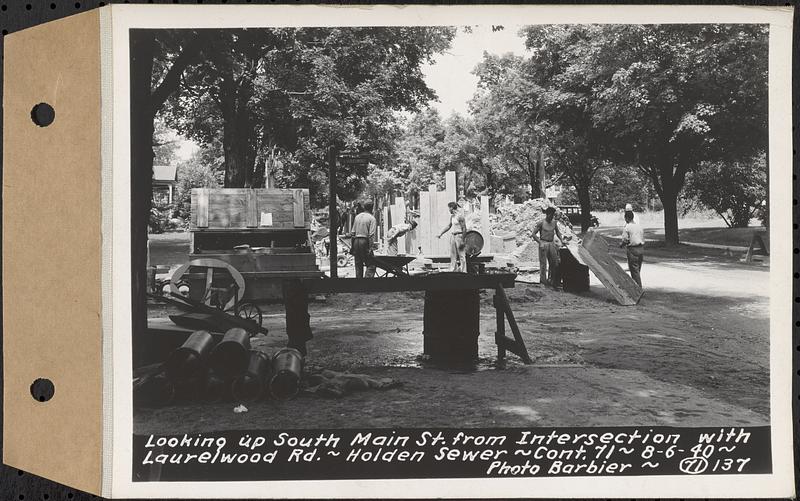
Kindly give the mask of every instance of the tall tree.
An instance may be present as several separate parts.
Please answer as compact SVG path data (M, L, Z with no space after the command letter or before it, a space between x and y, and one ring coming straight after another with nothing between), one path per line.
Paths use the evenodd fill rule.
M584 103L606 158L638 168L650 179L663 204L666 243L678 244L678 197L685 184L687 174L702 162L746 158L765 149L767 137L767 27L760 25L626 25L554 27L552 36L539 27L526 29L528 47L544 55L543 60L552 57L550 38L570 39L570 46L558 55L560 62L554 66L553 79L559 89L570 91L576 87L591 89Z
M131 111L131 179L132 209L131 234L132 256L131 276L132 282L132 311L134 339L141 339L140 335L146 327L146 297L145 293L146 271L147 225L152 197L152 182L154 153L153 148L154 122L156 115L168 97L178 89L183 71L200 55L202 44L192 30L174 36L156 37L154 30L132 30L130 39ZM138 355L144 347L134 342L134 357Z
M470 102L470 112L475 121L479 141L486 154L496 159L496 164L509 166L506 171L520 183L527 182L530 186L530 198L541 198L545 196L544 186L546 182L545 165L543 160L545 127L534 110L527 106L527 83L520 72L525 60L521 57L510 54L500 56L484 53L484 58L473 71L478 78L478 90Z
M281 156L294 158L315 170L323 169L328 150L367 150L379 156L391 149L390 133L395 124L394 111L414 110L436 96L425 83L420 67L449 46L454 30L446 28L389 27L371 28L330 28L215 30L209 36L214 38L214 52L193 72L189 90L173 107L174 121L181 130L202 142L217 134L223 133L227 186L252 184L260 179L257 170ZM367 170L353 172L342 168L340 181L345 182L354 175L363 179Z
M405 182L405 192L408 198L416 197L421 190L425 190L431 184L443 185L443 178L440 168L442 160L442 144L445 139L445 126L437 110L431 106L412 116L402 129L398 142L396 152L397 157L395 173Z

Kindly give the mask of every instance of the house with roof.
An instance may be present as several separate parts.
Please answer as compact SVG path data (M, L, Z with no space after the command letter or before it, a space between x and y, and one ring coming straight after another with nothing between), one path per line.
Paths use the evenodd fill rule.
M164 203L173 203L174 194L177 183L177 165L153 165L153 177L152 181L153 193L153 201Z

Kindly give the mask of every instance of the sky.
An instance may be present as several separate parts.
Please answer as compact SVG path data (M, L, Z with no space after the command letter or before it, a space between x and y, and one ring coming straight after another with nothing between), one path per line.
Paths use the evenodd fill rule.
M426 83L438 94L439 102L430 103L444 119L454 112L464 115L468 112L467 104L477 89L477 77L471 73L474 68L483 58L484 51L494 54L502 54L510 52L519 55L525 54L524 39L518 36L519 27L509 26L494 33L489 25L473 27L472 33L464 33L461 29L454 39L450 50L437 56L434 64L423 67Z
M471 34L459 29L452 42L451 48L445 53L437 55L433 65L425 65L422 69L426 82L437 94L439 100L429 104L437 109L443 118L448 118L454 111L465 116L468 112L467 104L477 89L477 77L471 73L474 68L483 58L484 51L495 54L513 53L519 55L525 54L524 39L518 36L519 26L508 26L502 30L493 32L490 25L472 27ZM180 161L188 159L199 148L194 142L178 138L179 147L176 153Z

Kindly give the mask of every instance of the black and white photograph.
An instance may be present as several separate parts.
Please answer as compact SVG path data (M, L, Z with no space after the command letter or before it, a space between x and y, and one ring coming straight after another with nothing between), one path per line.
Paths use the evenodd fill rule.
M785 471L783 445L774 439L776 414L789 410L788 387L776 390L776 366L787 379L791 353L775 354L775 337L791 338L791 325L776 333L776 273L789 274L788 261L776 268L774 250L784 257L787 225L773 187L789 184L790 166L773 143L771 26L768 22L714 21L714 16L677 22L584 21L542 22L521 7L521 15L453 17L450 24L408 15L402 21L311 24L212 26L183 20L170 27L127 30L129 134L130 186L131 374L117 374L131 390L131 471L121 473L134 484L245 481L593 478L661 477L661 489L675 481L747 483L747 477ZM469 488L404 491L403 483L369 493L373 497L465 495ZM501 495L535 497L531 486ZM668 491L633 491L647 497L667 497ZM341 491L360 498L369 491Z

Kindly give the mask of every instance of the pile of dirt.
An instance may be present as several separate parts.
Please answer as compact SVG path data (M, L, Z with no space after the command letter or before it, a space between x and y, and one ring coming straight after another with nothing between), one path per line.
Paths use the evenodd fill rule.
M532 238L536 224L545 218L544 210L549 207L554 207L556 211L555 217L560 231L567 241L575 237L571 224L566 215L546 199L531 199L521 204L516 204L509 202L501 202L497 209L497 213L490 215L491 233L498 234L510 232L516 235L516 242L518 246L528 243Z
M471 212L465 213L465 220L467 231L473 231L471 230L482 232L481 221L481 216L479 211Z

